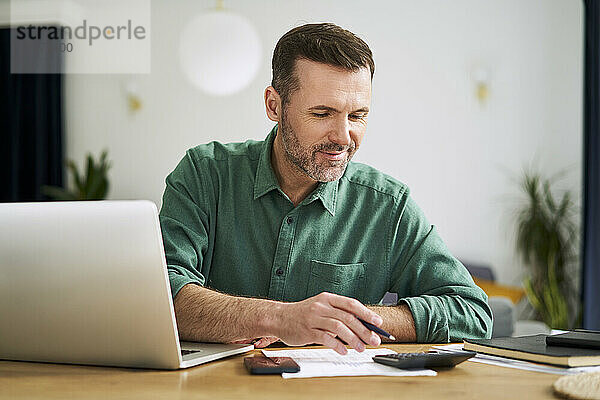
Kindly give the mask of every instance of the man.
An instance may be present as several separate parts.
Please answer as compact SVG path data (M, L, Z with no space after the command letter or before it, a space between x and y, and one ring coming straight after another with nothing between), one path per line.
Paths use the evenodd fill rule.
M387 330L400 341L443 342L470 337L490 337L491 315L486 296L473 282L465 268L449 253L435 230L409 196L407 186L370 167L350 161L360 145L366 131L374 64L369 46L353 34L333 24L309 24L291 30L280 39L273 54L273 81L264 94L267 117L277 123L265 141L225 144L214 142L191 149L167 179L160 217L179 334L185 340L224 342L259 340L255 345L262 348L278 338L289 345L322 344L344 355L347 351L344 342L360 352L368 345L380 345L380 338L361 324L357 317ZM397 306L375 306L387 291L399 294Z

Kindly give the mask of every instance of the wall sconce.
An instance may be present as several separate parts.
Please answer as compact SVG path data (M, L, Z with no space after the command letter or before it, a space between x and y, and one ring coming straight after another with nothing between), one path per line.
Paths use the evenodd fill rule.
M185 75L191 83L203 91L212 95L223 96L238 92L248 85L254 78L260 66L261 60L261 44L260 39L256 31L249 21L244 17L224 9L219 1L216 8L193 18L187 23L181 34L179 53L181 66Z
M480 66L473 68L471 76L475 84L475 94L477 99L481 104L485 104L489 96L489 86L490 74L488 69Z
M139 92L139 87L137 81L133 79L125 81L124 86L123 86L126 98L128 108L130 113L133 114L137 112L141 109L143 104Z

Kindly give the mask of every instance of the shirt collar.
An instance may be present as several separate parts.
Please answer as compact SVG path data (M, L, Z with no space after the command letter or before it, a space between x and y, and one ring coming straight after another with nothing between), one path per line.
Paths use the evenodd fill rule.
M327 211L333 216L335 216L335 212L337 197L339 179L331 182L320 182L313 192L307 197L303 203L308 204L317 199L319 199Z
M255 200L273 190L281 190L275 174L272 167L271 160L271 152L274 140L277 133L277 124L270 132L265 140L261 151L255 176L254 191L254 198ZM329 182L321 182L315 189L300 205L309 204L317 199L319 199L327 211L334 217L335 211L339 180Z
M271 164L271 151L277 130L277 124L273 129L272 129L263 143L259 159L255 177L254 190L254 198L255 200L272 190L279 189L279 185Z

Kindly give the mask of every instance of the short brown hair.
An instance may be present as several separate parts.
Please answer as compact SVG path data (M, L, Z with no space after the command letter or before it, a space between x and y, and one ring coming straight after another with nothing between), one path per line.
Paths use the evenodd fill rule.
M289 31L280 38L274 49L272 61L272 70L273 76L271 84L279 94L284 105L288 102L290 94L299 88L299 81L294 69L297 59L305 59L330 65L352 71L356 71L362 68L369 68L372 80L375 68L372 53L368 45L361 39L351 32L331 23L319 23L317 24L306 24L295 28Z

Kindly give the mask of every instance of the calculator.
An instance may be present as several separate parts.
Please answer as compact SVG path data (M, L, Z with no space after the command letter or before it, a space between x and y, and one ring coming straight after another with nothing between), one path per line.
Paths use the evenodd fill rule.
M476 352L466 351L454 351L450 352L442 351L428 351L430 352L407 353L398 353L374 356L373 359L375 362L403 369L408 368L426 368L443 367L447 368L452 367L476 355Z

